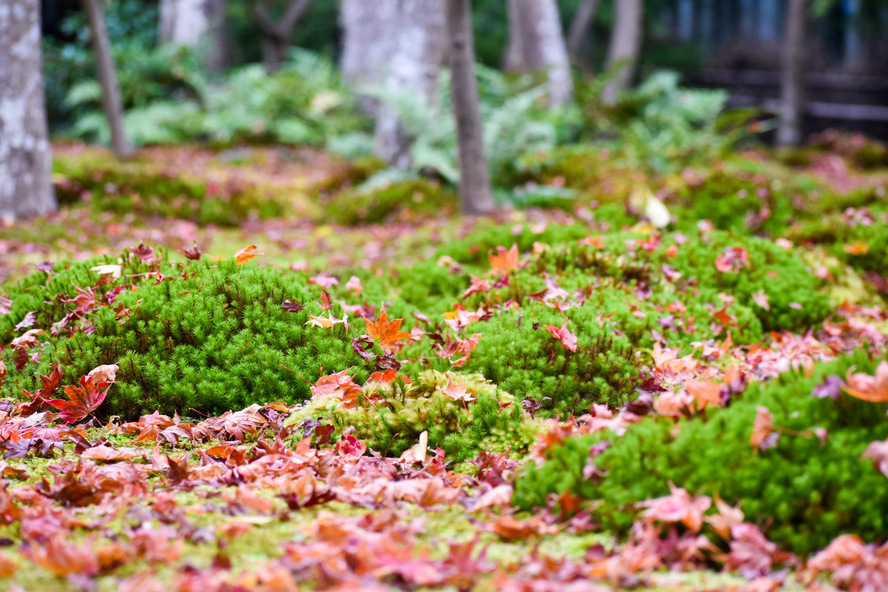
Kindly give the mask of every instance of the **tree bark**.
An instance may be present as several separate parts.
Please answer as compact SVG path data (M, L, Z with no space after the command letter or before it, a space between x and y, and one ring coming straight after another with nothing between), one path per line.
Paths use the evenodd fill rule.
M598 0L583 0L574 17L568 36L567 45L569 55L576 59L580 56L583 44L595 16L599 4Z
M261 0L251 5L251 13L254 21L258 27L262 36L261 42L263 55L263 63L269 72L277 71L286 60L287 52L294 30L312 3L312 0L291 0L279 21L274 21L271 16L267 0Z
M808 0L789 0L786 28L786 38L783 54L783 69L781 77L781 106L780 121L777 133L777 146L792 146L800 144L802 119L804 114L805 92L805 52L808 16Z
M609 47L608 68L616 71L603 90L602 95L603 102L608 105L615 104L620 93L629 87L633 77L639 56L642 40L643 18L643 0L619 0L615 5L615 19Z
M101 102L110 130L112 151L120 158L128 158L133 156L135 152L132 146L127 139L125 132L122 101L115 66L113 60L103 12L99 0L84 0L84 7L86 12L96 64L98 78L102 89Z
M428 105L434 104L437 98L438 82L447 51L446 16L440 0L399 0L397 19L389 24L390 34L394 39L394 48L388 62L384 82L385 89L394 93L408 93ZM376 120L375 139L375 154L392 165L401 168L408 168L410 164L410 149L412 139L403 128L395 109L384 104L379 107Z
M203 57L206 67L213 72L221 71L227 63L227 34L225 0L160 0L160 13L159 36L161 42L192 48L203 53Z
M39 0L4 0L0 13L0 219L5 220L45 214L56 209L56 202L51 180L51 153L48 135L42 75L42 62Z
M459 191L463 212L469 215L487 213L495 208L484 144L478 91L474 65L475 59L470 0L446 0L448 37L450 42L451 82L452 101L457 127L460 172Z
M569 102L573 95L573 85L567 48L561 26L558 8L555 0L509 0L509 39L505 57L505 66L508 71L530 73L544 70L547 74L550 107L561 106Z
M363 92L368 87L382 84L388 71L389 61L396 48L396 36L392 34L391 23L396 22L398 15L398 0L340 0L340 22L342 33L341 69L344 80L359 96L358 106L366 115L375 116L378 109L378 101L368 96Z

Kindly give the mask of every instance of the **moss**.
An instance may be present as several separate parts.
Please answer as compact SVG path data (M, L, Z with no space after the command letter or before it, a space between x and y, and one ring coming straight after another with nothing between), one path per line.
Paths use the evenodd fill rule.
M649 418L634 426L621 439L607 433L571 439L547 453L548 460L540 468L530 464L516 486L516 502L525 507L544 504L547 493L569 491L584 498L603 501L600 516L607 526L625 530L636 516L632 504L668 493L669 481L696 494L718 495L730 504L741 504L747 520L766 526L769 539L802 553L824 548L838 533L853 532L870 541L888 538L888 522L883 511L888 499L888 482L869 460L860 458L868 443L888 437L888 425L884 420L885 405L862 402L843 394L838 400L814 398L811 391L830 374L842 375L851 367L871 373L877 362L860 351L818 367L810 377L792 371L771 382L754 384L727 408L711 410L706 416L676 424L666 418ZM758 452L749 445L758 406L765 406L773 413L775 425L784 432L774 448ZM612 444L593 461L605 475L599 481L582 478L592 445L606 439ZM824 428L828 435L823 443L812 433L813 428Z
M334 425L338 434L347 428L354 428L356 436L366 441L370 448L395 457L417 443L421 433L427 430L429 451L439 447L446 452L448 460L458 463L475 458L482 451L498 453L511 449L514 454L526 452L534 440L537 428L512 396L479 376L424 371L410 384L371 385L365 388L361 399L354 408L347 408L335 397L314 399L295 412L287 422L291 425L299 425L306 419L326 421ZM468 400L456 400L445 392L451 384L466 391Z
M381 223L387 221L402 220L420 217L445 217L458 211L458 198L453 192L436 181L420 178L395 183L376 189L366 189L356 188L344 191L334 196L327 204L327 217L329 221L346 225Z
M319 294L317 288L310 288L303 276L255 265L239 266L230 261L216 264L191 262L156 284L146 282L135 290L117 293L112 306L101 306L86 317L91 330L53 339L43 346L40 363L27 365L22 372L13 371L0 391L6 396L19 396L19 386L32 390L37 387L36 373L49 374L50 364L58 360L65 373L64 384L76 384L79 377L100 364L119 364L120 370L104 407L107 413L132 418L157 409L169 414L194 409L201 412L220 412L244 407L252 403L278 400L297 401L309 398L309 387L281 366L285 365L309 380L361 363L352 349L351 337L341 324L330 330L305 325L310 315L322 312L314 300ZM64 315L64 304L56 304L39 318L44 326ZM280 306L287 299L304 304L306 308L296 313L285 312ZM331 312L341 318L344 312L336 305ZM356 370L358 378L367 376L363 369Z
M557 149L528 160L523 170L516 178L516 184L531 182L558 187L564 187L582 192L580 197L600 203L622 203L639 185L646 184L648 178L639 171L617 163L609 151L593 146L585 146L581 145Z
M284 216L289 210L284 202L250 182L234 177L220 183L209 182L205 179L167 170L147 159L120 161L89 154L85 157L64 156L54 159L53 170L56 191L60 204L74 204L85 200L94 211L121 214L133 214L140 217L155 216L185 219L202 224L237 225L249 218L267 218Z

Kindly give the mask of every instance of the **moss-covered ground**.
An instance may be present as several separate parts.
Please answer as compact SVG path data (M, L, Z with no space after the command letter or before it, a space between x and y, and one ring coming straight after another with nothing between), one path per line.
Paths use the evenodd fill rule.
M96 148L57 145L54 175L61 211L0 230L0 587L27 590L608 590L620 588L651 590L878 590L888 586L888 442L888 312L888 173L875 156L826 139L806 152L737 154L708 168L655 176L628 169L609 153L582 146L534 156L516 171L502 209L488 218L459 218L454 190L437 178L364 185L381 167L377 161L346 162L321 152L269 147L210 151L199 148L152 148L121 164Z

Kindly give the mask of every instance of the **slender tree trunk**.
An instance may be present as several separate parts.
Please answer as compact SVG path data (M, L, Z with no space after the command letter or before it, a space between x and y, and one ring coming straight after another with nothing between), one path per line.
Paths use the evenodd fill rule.
M583 0L574 17L568 36L567 44L569 55L576 59L580 56L583 44L593 21L599 4L599 0Z
M208 69L215 72L221 71L226 66L228 50L225 0L160 0L160 11L159 38L164 43L188 47L203 53L204 62Z
M643 27L643 0L619 0L615 5L615 20L609 47L608 64L608 69L617 69L615 73L602 92L602 99L605 104L613 105L622 91L628 88L633 78L641 47Z
M392 34L391 23L398 21L399 0L340 0L340 22L342 33L341 69L344 80L359 96L358 106L366 114L374 116L378 109L378 101L368 96L363 92L369 87L380 85L385 79L389 66L389 60L395 51L397 36Z
M136 153L126 137L125 130L122 103L118 81L107 32L104 15L100 4L101 0L83 0L89 26L92 44L96 62L97 72L102 91L101 100L103 108L110 130L112 151L120 158L127 158L132 156Z
M294 30L312 3L312 0L291 0L282 16L278 21L274 21L271 16L267 0L252 3L251 12L254 21L258 27L262 36L261 42L263 55L263 61L267 70L273 72L279 69L286 60L287 52Z
M5 220L45 214L56 209L56 202L51 180L51 152L48 137L45 102L42 75L42 62L39 0L4 0L0 12L0 220Z
M567 48L562 29L556 0L508 0L509 18L509 40L505 57L505 66L508 71L523 72L546 71L548 77L549 105L555 107L564 105L572 99L573 85Z
M437 98L438 84L447 49L446 16L440 0L400 0L397 20L390 23L390 35L395 38L395 47L387 65L387 72L384 79L386 89L395 93L408 93L427 105L433 105ZM400 123L397 111L390 106L382 104L377 114L375 137L375 154L390 164L400 168L410 167L410 147L413 140Z
M804 115L805 93L805 52L808 16L808 0L789 0L786 28L786 37L783 54L783 66L781 86L781 106L780 121L777 133L777 145L782 146L791 146L800 144L802 120Z
M491 212L495 207L484 145L478 91L474 65L475 59L470 0L446 0L448 37L450 42L451 78L452 102L457 125L460 170L459 191L463 212L469 215Z

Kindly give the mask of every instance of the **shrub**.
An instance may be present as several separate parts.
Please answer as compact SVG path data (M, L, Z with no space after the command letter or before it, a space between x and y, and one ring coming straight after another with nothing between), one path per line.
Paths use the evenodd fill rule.
M164 413L188 411L213 412L242 408L252 403L282 400L293 402L309 398L309 386L281 366L285 365L312 382L324 374L361 364L342 324L328 330L305 325L310 313L319 314L312 291L301 276L253 265L237 266L228 261L215 264L193 262L158 282L144 282L136 290L117 293L112 306L102 306L87 316L92 330L54 339L44 346L39 364L27 365L22 373L11 373L2 391L8 396L18 395L18 386L35 389L35 371L47 374L51 363L57 360L64 370L66 384L73 384L96 365L117 363L121 368L106 404L108 413L132 418L159 408ZM293 314L280 308L285 299L305 304L305 308ZM342 312L336 305L331 312L341 318ZM366 371L358 368L356 377L366 377Z
M513 397L478 375L461 375L447 372L423 371L409 384L398 383L367 385L355 408L345 408L336 397L314 399L292 414L287 424L298 425L308 419L333 423L336 438L345 428L354 428L356 436L365 440L370 448L391 455L399 455L415 444L423 430L429 433L429 452L439 447L445 451L449 460L459 463L474 458L482 451L500 453L509 450L516 454L526 452L534 440L538 428ZM449 385L456 385L461 395L464 388L468 400L456 400L446 393Z
M830 374L842 375L851 367L872 372L876 362L860 351L819 366L810 377L792 371L771 382L751 384L746 393L726 408L713 410L707 415L676 424L664 418L648 418L630 428L625 436L617 438L611 433L576 437L546 452L547 460L541 466L529 465L517 481L515 501L524 508L545 504L547 494L567 491L587 499L600 500L605 504L599 514L606 525L626 529L635 517L633 503L667 494L669 481L696 494L717 495L731 504L741 504L747 519L765 527L768 538L802 553L825 547L836 535L851 531L871 540L888 538L888 519L883 512L888 500L888 481L869 461L860 458L868 443L888 437L888 423L884 419L885 405L862 402L843 394L837 400L812 397L812 390ZM749 444L758 407L765 406L772 412L777 429L785 431L772 449L757 451ZM589 461L590 446L608 439L612 444L593 461L604 476L598 480L582 478L583 469ZM813 428L826 428L827 436L823 443L812 433Z

